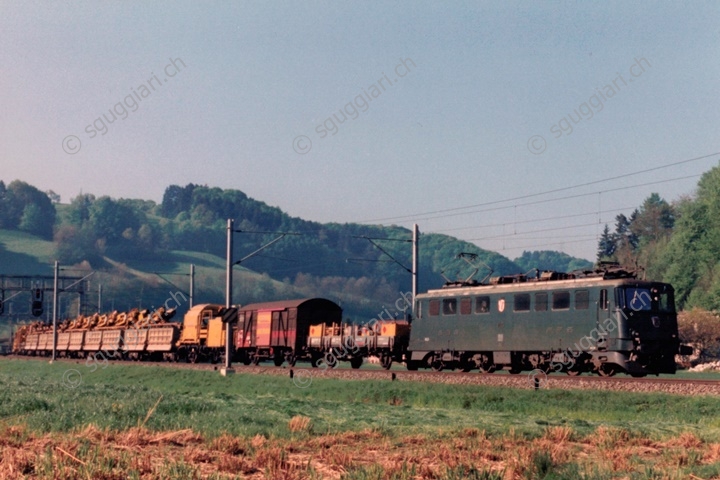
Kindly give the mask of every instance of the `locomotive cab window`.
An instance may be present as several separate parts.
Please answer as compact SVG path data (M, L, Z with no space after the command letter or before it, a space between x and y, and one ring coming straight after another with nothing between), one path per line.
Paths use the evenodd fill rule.
M429 316L437 316L439 315L440 307L440 301L438 300L430 300L429 303Z
M535 311L547 311L548 307L548 293L535 293Z
M589 292L586 290L579 290L575 292L575 310L585 310L589 308Z
M465 297L460 299L460 314L463 315L470 315L472 312L472 298L470 297Z
M558 291L552 293L552 310L568 310L570 307L570 292L566 291Z
M475 313L489 313L490 309L490 300L489 296L480 296L476 298L476 304Z
M514 294L514 311L530 311L530 294Z
M443 299L443 315L455 315L457 312L457 299L453 298L451 299Z
M634 311L651 311L651 296L649 290L645 288L625 288L625 302L627 307Z

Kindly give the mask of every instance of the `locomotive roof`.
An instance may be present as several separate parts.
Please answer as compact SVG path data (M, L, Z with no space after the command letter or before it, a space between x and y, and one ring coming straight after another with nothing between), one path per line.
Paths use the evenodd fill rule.
M510 293L530 291L547 291L572 288L593 287L614 287L624 285L649 285L659 283L633 278L619 278L605 279L601 277L584 277L549 281L545 281L533 279L528 281L511 283L447 286L440 289L430 290L426 293L418 295L419 298L456 296L486 293Z
M322 298L303 298L305 299L285 300L269 302L248 304L239 307L240 311L271 310L283 310L291 308L297 308L306 303L323 303L336 309L341 310L341 307L334 302L330 300Z

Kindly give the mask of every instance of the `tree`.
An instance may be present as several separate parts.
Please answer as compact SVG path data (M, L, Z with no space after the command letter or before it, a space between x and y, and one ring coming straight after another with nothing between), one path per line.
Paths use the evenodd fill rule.
M39 207L35 204L27 204L24 209L18 229L38 236L45 236L47 233L47 225L43 222L46 222ZM49 229L53 229L51 225Z
M56 217L56 213L55 208L46 194L34 187L22 181L16 180L8 185L4 193L3 223L5 228L15 229L19 228L28 205L35 205L35 209L33 209L27 214L33 217L27 221L33 220L32 233L47 239L51 240ZM31 228L29 223L26 223L26 227Z
M72 200L67 214L69 223L81 228L89 219L90 217L89 211L90 207L95 200L95 196L91 194L83 194L81 193Z
M656 193L652 193L643 203L632 222L627 226L633 236L641 242L645 244L656 241L670 233L675 223L675 215L671 206Z
M189 211L191 207L193 192L196 187L197 186L191 183L183 187L176 185L171 185L166 188L163 197L160 210L162 215L167 218L175 218L179 213Z
M60 203L61 199L61 196L52 190L47 190L45 193L54 205L55 204Z
M613 259L617 247L615 235L611 234L609 228L606 223L598 244L597 257L597 261L607 261Z

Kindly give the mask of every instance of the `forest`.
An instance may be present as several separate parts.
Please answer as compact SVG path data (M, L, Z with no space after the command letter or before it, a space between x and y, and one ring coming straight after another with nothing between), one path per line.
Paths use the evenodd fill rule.
M244 298L254 301L292 295L320 295L329 291L353 305L393 302L400 292L410 290L411 232L404 227L344 223L320 223L293 217L236 189L223 189L193 184L167 186L161 203L140 199L117 199L83 192L64 204L53 191L44 192L19 179L6 184L0 180L0 229L24 232L53 243L54 257L65 265L84 265L100 271L111 271L119 264L147 271L143 266L176 259L178 252L198 252L222 259L225 255L226 218L235 218L235 254L238 259L284 233L292 233L259 254L243 262L242 267L262 275L260 280L243 284ZM694 193L669 202L654 192L628 216L619 213L613 226L606 225L598 244L597 261L614 261L644 269L646 277L674 284L678 307L689 310L695 307L715 312L720 306L720 223L716 220L720 205L720 167L715 167L702 176ZM554 251L528 251L513 260L444 234L422 234L420 244L420 291L441 286L444 281L466 278L474 269L457 255L461 252L475 254L481 279L491 267L494 275L521 273L537 268L564 271L591 268L591 262ZM204 279L215 288L213 300L222 292L220 279ZM131 281L116 282L118 290Z

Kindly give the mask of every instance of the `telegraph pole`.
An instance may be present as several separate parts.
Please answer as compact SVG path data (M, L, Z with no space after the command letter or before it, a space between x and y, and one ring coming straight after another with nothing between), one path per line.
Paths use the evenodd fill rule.
M227 241L226 264L226 299L225 306L229 310L232 306L232 274L233 264L233 241L234 219L227 219ZM227 322L226 326L225 365L221 370L221 375L226 376L235 373L231 366L231 355L232 333L233 326L231 322Z
M53 342L52 357L51 362L54 362L56 358L57 340L57 321L58 299L58 288L59 266L59 262L55 260L54 267L53 297Z
M194 264L190 264L190 276L189 297L189 308L193 308L194 294L194 290L195 270L195 266Z
M418 274L419 252L418 244L419 236L419 229L418 224L414 224L413 228L412 249L412 296L413 302L412 309L413 319L415 315L415 300L417 295L418 285Z

